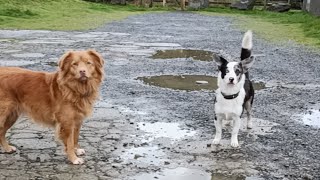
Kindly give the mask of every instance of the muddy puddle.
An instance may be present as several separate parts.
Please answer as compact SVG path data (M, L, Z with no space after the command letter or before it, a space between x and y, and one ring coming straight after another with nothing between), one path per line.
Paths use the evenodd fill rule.
M0 66L23 66L35 64L38 62L33 61L17 60L1 60L0 62Z
M12 54L13 57L20 58L41 58L45 56L45 54L41 53L22 53L18 54Z
M159 76L143 77L138 77L137 79L142 81L146 84L153 86L155 86L177 90L195 91L206 90L213 90L217 89L217 77L208 76L204 75L163 75ZM260 82L253 82L254 89L257 90L265 89L266 87L264 83Z
M10 42L8 43L17 42L19 41L16 39L15 39L11 38L13 39L0 39L0 42L5 42L3 43Z
M139 129L147 133L144 136L145 141L149 142L152 141L157 138L166 138L171 139L169 140L173 142L187 137L193 136L197 133L196 132L191 130L185 130L180 128L178 123L169 123L161 122L151 123L140 122L138 125Z
M45 65L48 65L53 67L57 67L58 65L58 63L56 62L45 62Z
M121 157L123 159L128 162L130 162L144 166L154 165L159 166L165 164L165 161L167 161L165 152L160 149L156 146L152 146L154 147L137 147L129 149L122 154Z
M308 109L307 112L300 114L297 117L303 124L311 126L318 128L320 128L320 104L318 104Z
M181 167L177 167L179 168L171 169L164 169L163 171L154 173L147 173L138 175L131 178L129 179L134 180L147 180L151 179L168 180L245 180L245 177L235 176L228 176L220 174L212 174L208 172L197 169L193 169Z
M187 59L188 58L192 58L193 60L208 61L212 61L213 59L213 55L214 53L210 51L199 50L183 49L178 49L174 50L159 50L151 57L154 59L168 59L183 58Z

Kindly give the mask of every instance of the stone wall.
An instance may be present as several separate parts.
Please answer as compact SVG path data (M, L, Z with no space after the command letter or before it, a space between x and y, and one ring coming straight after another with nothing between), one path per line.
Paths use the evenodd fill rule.
M198 9L205 8L209 7L209 0L189 0L188 3L189 8L194 9Z
M303 5L303 9L308 12L309 12L314 15L320 16L320 1L318 0L304 0Z

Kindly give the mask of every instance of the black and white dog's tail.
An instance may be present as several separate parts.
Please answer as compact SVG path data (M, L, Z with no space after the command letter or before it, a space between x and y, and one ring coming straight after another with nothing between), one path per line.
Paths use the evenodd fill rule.
M244 36L242 40L242 41L241 58L240 56L241 60L243 60L250 57L251 55L253 43L252 42L252 32L253 31L249 30L244 34ZM245 74L247 79L248 77L249 79L249 73L247 72Z

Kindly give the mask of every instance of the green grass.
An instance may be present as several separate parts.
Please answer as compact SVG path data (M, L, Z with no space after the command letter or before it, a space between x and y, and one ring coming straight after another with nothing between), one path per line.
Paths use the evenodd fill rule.
M235 21L238 26L243 29L251 29L265 39L270 40L274 42L285 42L292 41L309 46L314 47L320 47L320 18L311 15L300 11L291 11L284 13L278 13L258 10L246 11L237 10L226 8L209 8L202 11L201 13L212 15L218 15L229 16L235 18Z
M144 8L131 5L121 6L92 3L80 0L0 0L0 29L32 29L55 30L82 30L93 29L105 23L122 19L132 15L157 11L161 12L171 10L170 8L157 7L151 8ZM320 47L320 18L309 15L300 11L292 11L285 13L276 13L258 10L248 11L233 10L228 8L209 8L201 11L202 14L229 16L234 18L237 26L245 30L250 28L261 37L274 42L285 42L292 41L312 47Z
M79 0L7 0L0 0L0 29L34 29L57 30L86 30L95 28L105 23L125 18L131 15L146 13L146 8L143 8L130 5L124 6L110 5L87 2ZM168 9L155 7L147 10L149 11L163 11Z

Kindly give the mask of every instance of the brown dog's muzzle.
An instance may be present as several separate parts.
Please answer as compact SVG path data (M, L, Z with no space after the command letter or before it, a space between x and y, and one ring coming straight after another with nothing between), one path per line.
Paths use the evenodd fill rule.
M86 81L88 78L86 74L86 71L84 70L80 70L79 72L80 76L79 80L82 81Z

